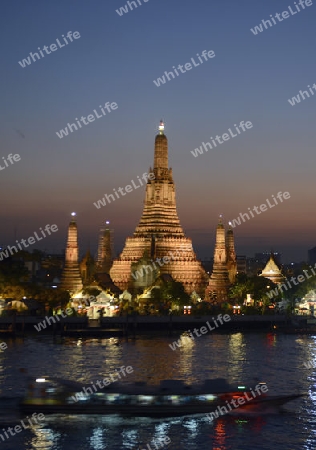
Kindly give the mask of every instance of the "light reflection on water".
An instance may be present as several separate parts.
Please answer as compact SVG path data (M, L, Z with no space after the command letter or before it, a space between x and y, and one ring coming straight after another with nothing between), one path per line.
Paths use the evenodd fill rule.
M230 378L236 379L240 378L243 372L243 366L245 362L246 356L246 347L244 341L244 335L241 333L236 333L229 336L229 350L228 359L235 362L230 365L228 374Z
M23 376L18 368L27 368L30 375L38 376L51 375L79 381L87 385L98 379L102 379L123 365L131 365L135 371L123 381L129 382L140 381L156 384L162 379L183 379L187 382L200 382L207 378L223 377L232 383L245 383L253 387L258 380L267 382L270 394L303 391L310 393L307 397L288 405L286 414L269 415L250 418L225 416L211 423L202 416L168 419L131 418L125 419L115 416L48 416L45 423L22 432L0 444L4 450L104 450L147 448L146 443L161 441L166 435L171 439L170 450L263 450L275 448L279 450L311 450L316 448L316 369L304 368L304 362L316 361L316 337L304 336L246 333L204 335L195 339L194 344L172 351L168 345L180 337L143 337L133 341L110 339L69 339L53 341L51 337L42 336L11 341L8 349L0 355L0 379L1 395L12 395L23 392Z

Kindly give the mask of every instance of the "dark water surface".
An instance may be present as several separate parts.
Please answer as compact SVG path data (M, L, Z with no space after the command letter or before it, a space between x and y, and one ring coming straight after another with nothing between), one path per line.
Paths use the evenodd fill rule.
M52 337L40 335L16 341L5 340L9 348L0 353L0 394L12 396L22 393L25 385L24 376L18 368L27 368L30 375L39 376L51 375L79 381L88 385L93 381L101 380L123 365L133 367L134 372L126 377L125 382L144 381L155 384L162 379L182 379L189 383L200 382L207 378L222 377L233 383L246 383L253 388L259 380L267 383L270 394L284 394L302 391L309 395L287 405L285 413L261 415L249 418L224 416L211 423L204 416L167 419L148 419L144 418L124 419L117 416L49 416L38 426L25 430L5 440L0 439L0 450L77 450L156 449L152 443L156 443L159 449L182 450L269 450L274 449L287 450L316 449L316 369L306 369L303 363L316 361L316 336L279 335L259 333L205 335L191 342L185 338L183 348L172 351L168 346L175 338L143 336L129 341L114 339L60 339L54 341ZM167 446L159 445L167 435L172 442ZM0 426L6 430L8 425Z

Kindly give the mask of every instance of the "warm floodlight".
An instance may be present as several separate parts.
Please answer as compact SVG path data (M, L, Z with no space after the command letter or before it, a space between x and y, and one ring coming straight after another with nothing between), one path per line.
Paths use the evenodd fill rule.
M160 134L164 134L164 123L161 119L159 127L157 128L159 128L159 132Z

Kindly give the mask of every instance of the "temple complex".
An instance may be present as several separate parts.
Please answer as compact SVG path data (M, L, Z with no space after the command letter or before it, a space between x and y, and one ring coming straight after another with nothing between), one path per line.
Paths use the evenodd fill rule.
M65 264L62 275L61 282L61 289L69 291L73 294L77 292L82 290L83 286L81 277L80 272L78 260L78 244L77 229L77 225L74 218L76 214L72 213L73 218L70 222L68 229L68 234L67 245L65 255Z
M114 261L110 273L113 282L123 290L132 288L136 285L143 288L153 283L154 279L161 274L170 274L173 280L181 282L189 294L194 291L203 292L207 281L206 274L194 252L191 239L185 236L179 220L176 207L175 188L172 171L168 166L168 142L164 130L164 124L160 121L159 132L155 139L154 166L148 171L154 175L148 176L143 213L139 223L132 237L126 239L125 246L119 258Z
M285 279L286 279L282 273L275 260L273 253L272 254L272 251L269 259L265 267L260 275L271 280L273 282L277 284L283 283Z

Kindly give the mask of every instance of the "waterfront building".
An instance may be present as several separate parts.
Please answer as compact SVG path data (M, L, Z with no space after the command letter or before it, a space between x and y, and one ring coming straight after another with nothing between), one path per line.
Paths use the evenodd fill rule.
M278 284L284 282L285 278L277 264L275 260L274 254L271 251L270 257L266 265L259 276L262 276L269 279L275 283Z
M272 252L267 252L255 253L254 258L258 265L262 269L267 263L272 253L273 255L274 260L278 266L280 266L282 262L281 257L282 259L282 257L281 253L277 252L274 252L270 251Z
M153 276L148 276L148 274L158 275L165 274L171 275L173 280L181 282L189 294L195 290L200 293L204 291L207 281L207 277L193 249L191 239L186 237L179 220L176 206L175 189L173 178L172 169L168 167L168 141L164 131L164 125L161 121L159 128L159 133L155 139L154 162L153 168L150 168L147 182L143 214L133 236L127 238L122 253L113 263L110 273L113 282L123 290L133 288L136 280L138 285L143 288L148 284L153 282Z
M311 248L313 249L308 250L308 263L311 265L315 265L316 263L316 247Z
M240 274L240 273L247 274L247 259L246 255L236 255L237 273Z

